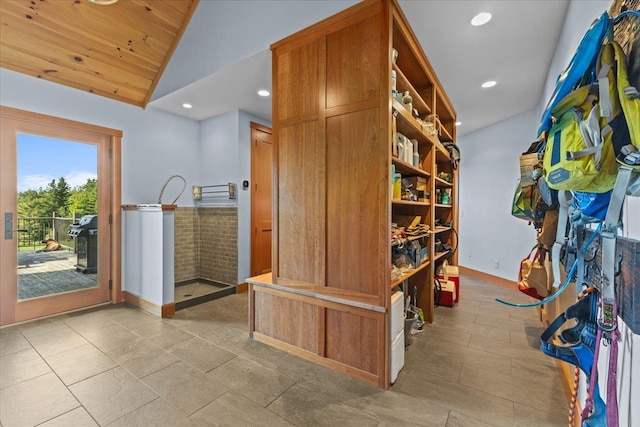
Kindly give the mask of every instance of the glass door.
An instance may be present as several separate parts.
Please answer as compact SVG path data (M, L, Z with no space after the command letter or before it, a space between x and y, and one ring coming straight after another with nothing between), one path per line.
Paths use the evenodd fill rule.
M0 204L4 226L0 247L0 324L7 324L93 305L109 301L110 259L110 186L108 162L110 137L104 135L2 117L0 152L0 186L2 190Z

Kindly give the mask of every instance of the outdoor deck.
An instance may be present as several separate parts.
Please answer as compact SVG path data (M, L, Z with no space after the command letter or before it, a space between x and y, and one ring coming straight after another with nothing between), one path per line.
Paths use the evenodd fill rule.
M20 251L18 255L18 299L22 300L76 290L94 287L97 285L97 274L84 274L74 269L77 259L72 250L63 249L58 251L52 252Z

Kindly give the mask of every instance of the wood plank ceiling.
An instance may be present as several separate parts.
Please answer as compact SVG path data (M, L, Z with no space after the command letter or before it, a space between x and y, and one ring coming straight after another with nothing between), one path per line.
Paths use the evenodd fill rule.
M111 5L99 5L86 0L0 0L0 67L37 77L141 107L146 106L158 82L197 6L199 0L121 0Z

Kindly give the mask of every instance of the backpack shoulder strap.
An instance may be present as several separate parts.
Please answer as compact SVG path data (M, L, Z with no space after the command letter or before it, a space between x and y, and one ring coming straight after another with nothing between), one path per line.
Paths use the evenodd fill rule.
M632 143L636 148L640 149L640 95L638 88L632 87L628 79L627 64L627 58L620 45L616 42L612 42L613 51L615 59L617 70L616 74L617 84L621 107L624 113L629 131Z

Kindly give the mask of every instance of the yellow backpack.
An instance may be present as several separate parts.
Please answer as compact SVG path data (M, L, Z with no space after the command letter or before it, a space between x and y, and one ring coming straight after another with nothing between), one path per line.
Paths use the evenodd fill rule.
M594 83L582 86L566 95L553 110L553 124L548 133L543 163L545 178L550 188L557 190L567 190L603 193L612 189L615 183L617 171L616 157L624 146L631 144L640 148L640 101L634 88L630 86L627 75L626 56L615 40L603 45L598 61L597 79Z

